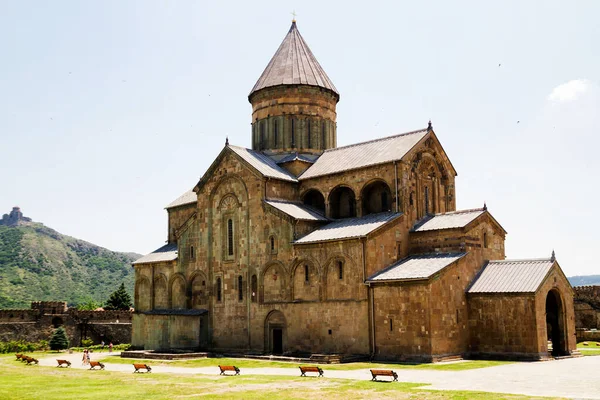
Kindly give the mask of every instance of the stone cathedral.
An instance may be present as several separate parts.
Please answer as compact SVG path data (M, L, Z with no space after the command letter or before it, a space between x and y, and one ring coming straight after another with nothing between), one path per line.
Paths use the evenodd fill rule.
M336 106L341 96L303 39L294 23L248 96L252 109L251 149L227 143L195 186L168 205L168 243L135 262L135 307L132 344L137 349L193 349L216 352L265 354L362 356L374 359L434 361L457 357L542 359L576 353L573 292L554 255L541 259L505 260L505 230L486 207L456 211L455 181L457 174L430 122L421 129L341 147L337 147Z

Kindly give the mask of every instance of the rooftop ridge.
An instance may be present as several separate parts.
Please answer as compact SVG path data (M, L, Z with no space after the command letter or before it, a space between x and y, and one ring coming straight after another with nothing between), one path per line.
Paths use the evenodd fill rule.
M400 137L428 131L426 128L425 129L421 129L413 131L393 135L362 142L360 142L344 146L328 149L323 152L324 153L333 152L338 150L345 149L362 145L372 143L388 140Z
M458 210L442 213L433 214L432 216L443 216L448 215L463 214L476 212L483 211L487 211L486 209L482 208L475 208L471 209Z
M550 258L533 258L529 259L515 259L495 260L489 260L488 264L495 263L495 264L510 263L517 263L538 262L545 261L549 262L553 262L554 261Z

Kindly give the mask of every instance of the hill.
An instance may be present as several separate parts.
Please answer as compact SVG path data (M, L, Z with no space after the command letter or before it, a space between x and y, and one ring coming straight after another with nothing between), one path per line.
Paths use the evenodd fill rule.
M585 276L577 276L569 277L568 279L572 286L577 286L596 285L600 285L600 275L587 275Z
M90 299L101 303L124 282L129 293L133 296L134 272L130 263L141 256L137 254L114 252L87 242L64 235L50 228L22 216L16 207L10 215L6 215L0 222L0 308L29 308L31 301L44 300L67 301L69 305L76 305ZM16 208L18 213L13 216Z

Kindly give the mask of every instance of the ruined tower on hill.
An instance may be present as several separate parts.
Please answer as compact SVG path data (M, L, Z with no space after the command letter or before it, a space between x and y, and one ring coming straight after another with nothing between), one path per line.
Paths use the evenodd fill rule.
M26 223L32 222L32 218L25 217L18 206L15 206L9 214L4 214L0 221L0 225L9 226L15 226L22 225Z

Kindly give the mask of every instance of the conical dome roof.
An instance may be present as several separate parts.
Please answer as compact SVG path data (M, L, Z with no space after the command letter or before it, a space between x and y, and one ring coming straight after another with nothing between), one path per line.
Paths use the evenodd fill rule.
M293 21L288 33L251 91L250 96L255 92L264 88L282 85L308 85L321 87L332 91L339 97L337 90L323 69L320 65L297 29L295 20Z

